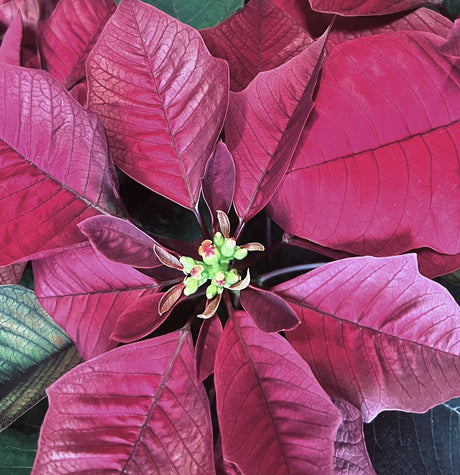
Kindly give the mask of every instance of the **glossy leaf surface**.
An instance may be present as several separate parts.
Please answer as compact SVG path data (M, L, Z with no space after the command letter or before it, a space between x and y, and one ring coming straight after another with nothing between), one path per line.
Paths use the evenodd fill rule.
M238 312L234 319L228 320L218 347L215 366L215 380L217 404L224 459L234 463L245 473L255 474L278 473L283 472L321 474L332 472L333 438L341 419L338 411L318 384L308 366L280 335L263 333L244 312Z
M253 319L258 328L266 332L276 332L294 329L299 324L299 320L294 310L290 307L288 303L274 293L261 289L249 286L240 293L240 298L241 304L244 309Z
M108 159L105 133L97 117L83 108L72 99L61 85L46 73L0 63L0 94L2 106L0 110L0 240L2 244L0 255L0 265L5 265L31 255L39 255L51 250L82 241L84 237L75 225L85 217L108 212L118 214L113 168Z
M129 265L135 267L146 268L159 267L161 263L155 254L153 246L158 245L155 240L128 221L110 216L95 216L79 223L79 228L88 238L95 249L108 259L120 263Z
M155 280L125 265L112 262L93 250L90 244L86 243L76 248L34 262L35 290L40 302L57 323L63 327L76 344L83 358L87 359L115 347L118 343L110 338L117 320L122 312L140 297L158 292L158 286Z
M115 3L111 0L100 0L96 2L89 0L61 0L49 20L41 26L39 36L42 64L43 68L48 71L68 88L70 88L86 76L85 63L89 53L107 20L115 11Z
M99 114L105 126L112 154L116 165L133 178L154 191L192 210L198 201L202 177L207 160L214 148L221 130L227 107L228 95L228 69L225 62L210 55L198 33L194 30L151 6L136 0L123 0L105 28L88 59L89 108Z
M393 34L372 36L344 43L333 50L325 63L315 107L310 124L302 138L292 165L272 202L271 214L281 227L289 232L324 246L342 250L354 254L391 255L426 246L445 254L458 254L460 247L460 222L452 216L459 216L460 194L459 152L460 148L460 68L438 52L443 38L419 32L398 32Z
M185 330L119 348L83 364L63 377L48 390L50 408L45 419L39 442L39 448L33 474L68 472L97 472L101 468L120 473L183 473L214 474L212 454L212 434L209 407L204 388L195 380L193 360L193 344L190 334Z
M260 73L246 89L238 93L232 93L225 128L225 134L228 147L234 158L236 169L236 183L234 205L240 220L246 222L266 205L276 190L288 167L307 119L313 107L312 97L321 65L323 50L327 33L307 49L277 69Z
M384 409L397 409L414 412L424 412L435 405L460 394L460 309L448 292L438 284L423 277L417 271L415 254L386 258L354 258L330 263L278 286L273 289L292 304L296 302L301 324L285 336L310 365L316 377L328 393L351 403L361 411L365 421L370 421Z
M0 287L0 380L1 384L0 397L0 430L4 429L39 401L45 397L45 389L67 371L81 361L74 346L62 329L58 327L40 305L32 291L16 285L8 285Z
M275 68L297 55L313 42L311 35L297 24L291 16L284 12L269 0L250 0L243 9L225 21L213 28L205 29L200 32L212 54L225 60L229 63L230 73L230 86L232 91L242 91L258 73Z

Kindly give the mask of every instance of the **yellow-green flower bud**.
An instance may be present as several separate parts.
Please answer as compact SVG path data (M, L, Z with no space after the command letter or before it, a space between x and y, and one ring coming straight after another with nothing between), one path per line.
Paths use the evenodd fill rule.
M220 248L224 243L224 238L220 232L216 232L216 233L214 236L213 241L215 245L216 246Z
M195 279L191 277L187 277L189 278L186 278L184 282L185 282L184 295L188 296L194 293L198 290L199 284L198 280Z
M225 278L226 286L230 286L236 284L241 278L236 269L231 269L231 270L225 273Z
M218 286L213 283L212 283L207 287L206 292L206 296L208 300L210 300L214 298L217 295L218 291Z
M233 238L226 238L222 246L221 247L221 251L224 256L229 257L233 257L234 251L235 253L236 244L236 240Z
M181 256L179 260L183 267L183 272L187 274L191 274L189 273L191 272L193 267L198 264L193 258L185 256Z
M238 260L242 260L243 259L247 256L248 252L246 249L243 249L239 247L238 246L234 253L233 257Z

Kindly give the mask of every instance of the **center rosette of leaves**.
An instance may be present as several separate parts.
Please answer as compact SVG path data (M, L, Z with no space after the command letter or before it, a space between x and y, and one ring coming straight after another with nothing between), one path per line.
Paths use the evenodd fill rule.
M214 236L212 241L208 239L202 242L197 252L202 258L201 262L190 257L183 256L179 259L183 267L183 271L187 276L184 281L185 286L184 291L184 295L190 295L196 292L200 286L208 282L209 283L206 289L206 296L209 301L217 295L222 293L225 287L230 289L242 280L237 270L231 267L231 261L244 259L248 255L248 250L236 244L236 240L232 237L224 237L221 232L217 232Z

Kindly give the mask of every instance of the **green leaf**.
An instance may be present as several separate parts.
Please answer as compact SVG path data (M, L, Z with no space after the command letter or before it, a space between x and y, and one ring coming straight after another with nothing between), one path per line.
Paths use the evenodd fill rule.
M444 0L444 5L452 20L455 20L460 13L460 0Z
M40 305L32 291L17 285L0 286L0 430L4 429L44 397L46 388L62 375L81 361L79 356L72 342L65 333L51 318Z
M150 4L181 21L197 29L212 27L230 17L237 9L242 8L244 4L244 0L144 0L144 2Z
M0 434L0 474L30 475L36 453L38 438L38 434L30 434L26 435L19 431L13 429L9 429Z

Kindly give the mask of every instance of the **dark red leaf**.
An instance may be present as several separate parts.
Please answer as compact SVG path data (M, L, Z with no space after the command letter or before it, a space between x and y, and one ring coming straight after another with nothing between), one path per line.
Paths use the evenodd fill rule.
M460 268L460 254L452 255L448 255L439 253L427 248L417 250L418 266L421 274L431 278L450 273Z
M276 190L288 167L307 119L313 107L312 95L318 76L322 61L324 45L327 37L327 32L323 37L292 59L275 70L260 73L243 92L231 93L231 97L225 129L227 143L235 161L236 171L236 186L234 200L234 205L241 222L246 222L261 210L268 202Z
M231 155L226 145L221 141L219 141L213 153L207 163L205 173L202 179L202 194L210 212L214 223L217 218L216 211L221 210L228 214L232 203L235 185L235 166Z
M446 289L418 273L415 254L384 258L358 257L330 263L278 286L273 289L292 304L296 304L301 323L297 328L286 334L288 339L310 365L318 380L329 394L344 399L360 409L366 422L372 420L381 410L392 409L414 412L423 412L434 406L460 394L460 309Z
M88 359L116 346L118 342L111 339L111 334L118 319L125 309L142 297L158 292L158 286L155 280L135 270L129 266L112 262L95 251L89 243L85 243L80 246L34 262L35 291L40 302L57 323L63 328L76 344L83 358Z
M113 331L111 335L111 339L124 343L130 343L142 339L148 335L161 325L168 316L168 312L160 315L158 311L160 301L164 293L154 293L140 298L123 311L117 320Z
M20 262L22 263L13 264L8 266L0 267L0 285L14 284L18 284L20 280L27 262Z
M321 474L331 473L334 436L341 419L337 409L315 379L308 366L280 335L273 333L268 334L259 330L244 312L237 312L235 317L228 320L218 347L215 366L215 379L217 407L224 459L237 465L244 474L295 473Z
M110 216L95 216L82 222L78 225L80 229L89 239L94 248L106 258L116 262L140 268L150 268L162 265L154 251L154 245L158 245L155 240L139 229L128 221Z
M228 101L228 69L225 62L210 55L199 35L195 30L151 6L137 0L124 0L107 24L88 59L89 108L99 114L105 126L114 161L123 171L144 185L187 208L195 208L199 198L201 182L207 160L213 151L222 128Z
M275 332L291 330L299 324L299 319L294 311L287 302L272 292L250 286L243 290L240 295L241 305L253 319L258 328L265 332Z
M8 28L6 32L3 37L0 49L0 62L15 65L20 65L20 58L22 35L22 22L20 14L17 14L15 18Z
M423 247L429 247L443 254L457 254L460 250L460 220L453 218L460 215L460 68L438 51L444 39L431 34L416 32L397 32L392 34L373 36L346 42L333 49L324 66L315 107L310 124L303 136L292 164L270 206L271 214L281 227L290 233L321 245L355 254L389 255Z
M440 0L309 0L313 10L329 13L335 13L344 16L384 15L388 14L412 9L421 6L425 6L429 4L435 5L439 5L443 2Z
M302 26L304 29L308 29L308 25L307 16L309 12L308 1L300 0L272 0L274 4L294 18L298 24ZM331 23L328 20L327 24Z
M205 380L208 376L214 372L215 358L218 344L222 334L222 325L218 316L214 315L213 317L204 321L200 328L199 334L196 342L195 355L197 371L197 379L201 382Z
M460 58L460 19L457 19L454 24L447 39L446 43L442 45L440 49L443 54L456 58Z
M334 469L334 474L374 475L376 475L368 455L363 430L363 420L362 415L359 410L346 401L336 399L332 400L341 413L343 420L337 431L335 438Z
M193 343L189 331L180 331L122 347L80 365L65 375L48 389L50 407L43 423L33 474L54 473L98 473L102 469L111 473L164 474L173 473L213 475L214 471L211 422L209 405L204 387L196 381L193 360Z
M5 265L28 256L41 256L52 250L80 242L85 238L77 228L77 223L89 216L104 213L119 214L114 169L108 158L105 133L96 116L83 108L70 97L65 89L47 73L0 63L0 94L2 106L0 110L0 204L2 211L0 215L0 265Z
M85 63L88 55L95 43L103 27L115 10L116 6L113 0L60 0L50 19L39 27L39 42L43 67L68 88L70 88L86 76Z
M269 0L251 0L245 7L217 26L200 31L209 49L213 55L224 59L229 63L231 81L230 86L232 91L242 91L258 73L276 68L298 54L313 42L313 38L289 15L284 12Z

